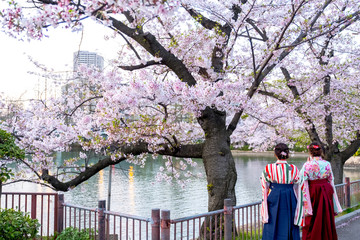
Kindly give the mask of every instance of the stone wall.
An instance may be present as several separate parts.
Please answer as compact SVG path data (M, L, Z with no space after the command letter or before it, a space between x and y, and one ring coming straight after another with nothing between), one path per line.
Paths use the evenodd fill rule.
M354 157L352 157L347 160L344 165L344 168L352 168L350 169L359 168L360 170L360 157L358 156Z

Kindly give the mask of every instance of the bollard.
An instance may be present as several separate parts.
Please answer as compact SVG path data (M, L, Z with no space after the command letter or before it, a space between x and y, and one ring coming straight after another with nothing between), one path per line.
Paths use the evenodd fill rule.
M151 239L154 240L160 240L160 209L152 209L151 215L152 221L152 225L151 223L152 229L152 235Z
M224 240L231 240L232 238L232 220L233 216L232 208L231 199L225 199L224 202Z
M64 223L64 205L63 207L64 201L64 194L60 194L58 195L57 210L57 227L56 231L59 233L61 233L63 231Z
M170 240L170 211L168 210L162 210L161 213L161 239L164 240Z
M104 200L100 200L98 203L98 233L99 237L98 240L103 240L107 239L105 237L106 233L105 228L106 227L105 220L105 215L104 210L105 212L106 201Z
M351 200L350 193L351 195L350 186L350 179L349 177L345 177L345 206L348 208L350 208L351 204Z

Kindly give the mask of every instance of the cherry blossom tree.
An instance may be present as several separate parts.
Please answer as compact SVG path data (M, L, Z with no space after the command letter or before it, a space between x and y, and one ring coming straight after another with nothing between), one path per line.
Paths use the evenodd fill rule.
M47 28L61 26L74 30L81 30L83 20L89 18L113 30L114 35L108 36L109 40L123 42L124 48L114 50L119 52L119 58L113 60L113 71L103 72L83 67L78 74L85 81L69 83L69 90L62 98L33 102L26 111L16 112L16 117L2 123L1 127L17 136L19 146L32 154L32 158L22 160L22 164L31 169L37 178L58 190L65 191L85 181L102 169L125 160L144 165L147 156L165 156L168 160L163 171L159 173L158 178L168 180L174 179L181 181L181 176L191 176L188 166L192 164L191 158L203 158L208 185L208 211L223 208L223 200L228 197L236 204L235 187L237 176L233 157L230 150L231 141L238 142L245 137L236 131L242 117L258 108L258 102L253 99L261 84L276 79L281 68L285 66L301 72L307 64L298 65L297 56L306 54L311 48L308 43L316 44L325 40L329 34L337 36L343 28L358 27L359 6L356 0L286 0L260 1L236 0L222 1L152 0L148 1L130 0L126 1L84 0L77 1L65 0L60 1L42 0L28 2L11 0L1 12L3 30L12 36L22 39L40 39L45 36ZM85 152L78 157L85 161L77 175L66 179L51 172L56 166L51 153L58 151L66 151L75 145L80 145L84 151L94 151L104 156L94 165L87 164ZM177 170L172 157L185 158ZM95 111L90 114L85 105L95 104ZM74 164L73 159L66 164ZM264 114L270 114L261 108Z
M278 81L265 82L258 92L260 93L258 101L267 102L267 106L262 109L258 109L250 114L251 121L266 125L270 135L280 135L290 142L297 142L301 139L305 147L311 141L319 142L324 150L325 159L331 162L336 184L343 183L343 167L345 162L356 153L360 146L359 93L360 81L358 80L360 63L360 39L353 36L359 34L359 27L345 25L337 35L327 34L322 43L309 41L309 49L306 53L298 56L296 68L290 65L280 67ZM261 111L268 111L272 113L266 115ZM302 64L306 66L299 68ZM304 142L304 135L307 136ZM249 135L249 140L253 137ZM263 144L270 139L269 137Z

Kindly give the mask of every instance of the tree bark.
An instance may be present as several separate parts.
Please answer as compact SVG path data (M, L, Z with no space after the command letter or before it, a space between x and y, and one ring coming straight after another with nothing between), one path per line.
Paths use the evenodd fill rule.
M343 172L343 168L344 164L347 159L343 159L337 154L332 154L332 155L329 160L329 161L331 164L332 169L334 177L334 184L339 184L343 183L343 176L344 176Z
M224 200L227 198L231 199L231 204L236 205L235 185L237 178L237 174L233 157L230 148L230 138L226 128L226 113L218 111L209 107L208 107L202 112L202 116L198 120L205 133L205 139L202 156L207 179L208 201L208 212L225 208L224 207ZM220 233L223 229L223 226L219 225L221 216L218 214L218 223L215 227L215 221L209 217L206 218L202 226L199 239L218 239ZM218 236L215 236L215 229L218 228ZM213 232L209 232L211 228Z
M228 134L227 134L225 121L226 117L225 113L208 107L204 110L199 122L205 133L205 141L202 155L207 179L208 199L208 211L212 211L224 208L224 199L228 198L231 199L233 205L236 205L235 186L237 175L234 160L230 148L230 139Z

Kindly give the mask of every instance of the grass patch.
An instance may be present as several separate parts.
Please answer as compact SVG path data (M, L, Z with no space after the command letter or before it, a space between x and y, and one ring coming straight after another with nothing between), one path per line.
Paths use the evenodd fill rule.
M344 210L342 211L344 212L342 212L335 217L339 217L355 211L360 209L360 204L354 207L348 208Z
M234 239L239 240L254 240L252 239L256 240L260 240L262 237L262 233L259 234L258 231L256 234L253 230L252 234L248 232L249 233L238 233L238 236Z

